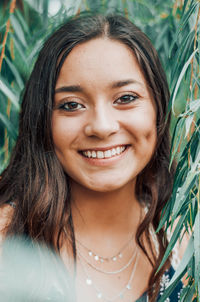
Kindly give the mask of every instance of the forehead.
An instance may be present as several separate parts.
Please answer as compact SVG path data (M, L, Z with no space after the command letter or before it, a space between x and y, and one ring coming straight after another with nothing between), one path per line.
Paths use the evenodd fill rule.
M146 86L144 77L142 71L132 50L127 46L121 42L114 40L106 38L96 38L78 45L74 47L65 60L61 69L56 86L57 87L66 84L66 82L73 85L75 81L80 83L75 84L80 84L85 81L89 82L91 86L94 81L102 84L105 83L105 84L109 81L123 80L125 76L125 78L131 78L142 83Z

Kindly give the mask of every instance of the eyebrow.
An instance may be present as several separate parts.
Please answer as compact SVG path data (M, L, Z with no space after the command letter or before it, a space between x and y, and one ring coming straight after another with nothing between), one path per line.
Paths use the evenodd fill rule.
M114 81L111 85L111 88L118 88L129 85L130 84L138 84L142 86L143 86L142 83L139 82L133 79L125 79L127 80L123 80L115 82Z
M111 83L110 88L120 88L124 86L126 86L130 84L138 84L143 87L143 85L142 83L137 81L133 79L125 79L127 80L122 80ZM55 90L55 93L68 92L84 92L84 89L79 85L71 85L69 86L64 86L60 87Z
M70 86L64 86L60 87L55 90L55 93L66 92L83 92L83 88L79 85L72 85Z

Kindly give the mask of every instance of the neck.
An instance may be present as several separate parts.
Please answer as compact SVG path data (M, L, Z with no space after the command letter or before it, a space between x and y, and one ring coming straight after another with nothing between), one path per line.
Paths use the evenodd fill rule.
M88 242L94 239L96 240L104 238L105 242L107 239L110 243L110 239L129 238L135 234L140 220L140 205L135 196L135 184L131 183L117 190L109 192L96 192L92 191L73 183L72 186L72 213L76 237L81 238L84 242Z

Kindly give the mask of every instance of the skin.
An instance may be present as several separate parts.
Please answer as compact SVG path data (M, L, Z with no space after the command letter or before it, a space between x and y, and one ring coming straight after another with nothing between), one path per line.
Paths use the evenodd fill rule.
M148 89L143 75L132 51L122 43L104 38L98 38L76 46L69 54L62 67L55 88L55 102L52 117L52 131L55 150L58 158L67 174L71 177L72 197L72 212L76 238L80 239L86 245L103 256L114 255L133 235L134 239L136 230L140 222L141 208L135 196L135 185L137 176L149 162L155 149L157 136L156 127L156 107ZM146 257L141 254L137 267L137 279L134 279L134 287L129 293L131 298L138 298L146 289L151 269ZM93 278L99 281L100 287L104 288L109 287L109 292L111 296L118 292L123 280L127 280L131 272L131 267L118 277L100 279L98 274ZM83 156L82 150L101 150L112 149L113 146L126 146L126 150L120 155L106 159L89 159ZM78 300L84 296L86 301L96 301L94 296L83 285L78 290ZM127 251L123 261L127 262L136 245L135 240ZM78 279L85 278L79 262L78 264ZM63 259L67 259L65 252L63 248ZM110 269L117 269L111 265Z
M55 105L52 117L52 127L53 139L56 153L64 169L71 178L74 186L74 190L79 190L80 186L96 192L108 192L122 188L129 183L133 184L137 176L150 160L156 144L156 112L154 103L147 88L143 75L131 50L119 42L106 39L96 39L86 43L76 46L69 55L63 65L56 84ZM89 161L78 152L82 150L102 150L122 145L129 146L123 156L116 156L114 161L109 159L103 160ZM82 92L59 92L63 86L81 86ZM113 83L129 80L133 82L121 87L112 88ZM67 110L73 101L74 111Z

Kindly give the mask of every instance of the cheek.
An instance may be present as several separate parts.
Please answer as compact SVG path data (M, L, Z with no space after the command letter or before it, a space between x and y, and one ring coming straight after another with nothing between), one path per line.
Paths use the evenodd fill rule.
M76 131L75 126L76 125L73 126L69 119L63 116L58 116L53 114L52 119L52 133L54 146L56 151L64 152L68 149L66 148L71 142L72 141Z
M66 135L64 129L63 124L59 121L55 119L52 119L52 131L53 141L55 149L57 149L58 147L58 149L62 147L62 145L66 142L65 135Z
M156 121L156 114L153 108L149 111L147 107L146 109L141 109L134 112L134 114L130 114L130 116L126 118L126 121L129 121L128 126L129 130L132 134L136 141L146 140L149 141L155 141L157 136Z

